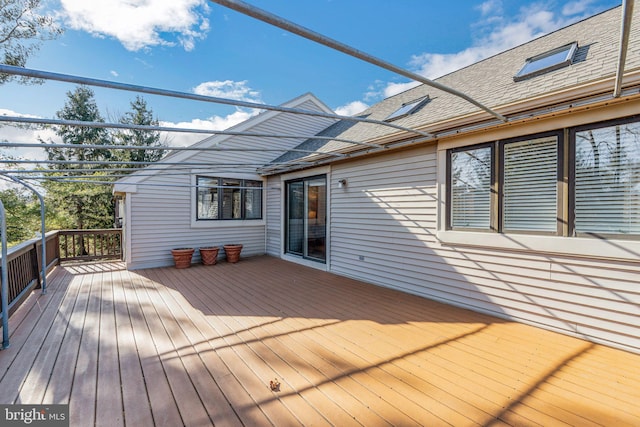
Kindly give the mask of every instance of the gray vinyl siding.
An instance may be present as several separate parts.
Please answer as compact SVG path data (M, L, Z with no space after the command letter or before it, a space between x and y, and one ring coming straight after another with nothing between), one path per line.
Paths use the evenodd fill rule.
M280 257L282 253L282 239L281 234L282 214L282 192L280 176L268 178L267 185L266 220L266 253L272 256Z
M131 210L129 239L131 246L129 269L147 268L173 265L170 249L180 247L220 246L229 243L243 243L242 257L266 254L266 220L271 205L267 204L263 211L264 221L256 221L254 226L250 220L236 226L231 225L206 227L191 227L192 204L191 175L168 175L162 172L137 182L137 192L126 195ZM266 164L286 151L300 143L303 139L261 138L240 136L226 137L215 136L195 144L204 147L212 145L233 148L256 149L256 151L228 152L212 151L177 152L169 157L168 161L179 161L231 165L210 168L200 174L225 177L235 174L256 174L256 167L241 167L232 165L242 163ZM257 133L312 135L330 124L334 120L323 118L268 112L265 120L260 120L266 116L257 116L257 123L248 130ZM310 100L295 106L300 109L319 110L318 106ZM282 151L260 151L259 148L282 149ZM197 250L194 255L193 262L199 262L200 258ZM167 172L173 171L169 165Z
M519 321L635 351L640 351L640 283L640 266L637 262L611 261L579 257L442 245L435 238L437 227L436 147L427 147L333 166L331 185L331 270L336 273L474 310L492 314L501 318ZM346 190L337 187L337 177L349 180Z
M209 228L191 228L191 194L188 187L156 187L148 185L167 183L189 185L191 179L187 176L179 178L162 178L158 177L148 181L144 187L140 186L139 192L128 195L133 214L131 220L132 231L131 242L131 269L173 265L170 249L180 247L220 246L227 243L240 243L244 245L241 256L250 256L264 253L264 226L253 226ZM199 253L195 252L193 262L199 261Z

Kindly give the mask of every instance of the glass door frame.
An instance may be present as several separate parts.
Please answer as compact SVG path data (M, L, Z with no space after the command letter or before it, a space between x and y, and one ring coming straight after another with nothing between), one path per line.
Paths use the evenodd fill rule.
M326 264L327 255L328 207L328 178L326 174L319 174L317 175L307 176L284 181L284 193L285 197L284 204L284 234L283 251L284 255L291 255L303 258L303 259ZM309 194L310 182L323 180L322 188L324 186L324 203L319 203L325 210L322 212L315 212L315 216L324 218L324 232L321 237L324 241L324 252L322 258L309 255L310 219L310 201ZM291 226L291 194L290 189L292 185L302 183L303 199L301 209L303 223L302 224L301 251L290 250Z

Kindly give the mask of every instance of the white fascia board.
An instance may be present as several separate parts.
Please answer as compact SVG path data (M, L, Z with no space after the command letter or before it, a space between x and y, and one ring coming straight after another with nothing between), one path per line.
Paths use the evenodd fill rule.
M113 189L113 193L136 193L137 191L137 185L124 183L116 182L114 185Z

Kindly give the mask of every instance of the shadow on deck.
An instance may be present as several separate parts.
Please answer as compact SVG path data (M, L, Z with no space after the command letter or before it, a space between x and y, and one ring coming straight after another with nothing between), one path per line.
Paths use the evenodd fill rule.
M58 266L50 276L48 295L33 294L11 318L11 348L0 352L0 403L70 403L71 425L199 425L457 425L640 425L640 356L532 327L465 310L267 257L255 257L233 264L126 271L120 262ZM279 382L277 391L269 386Z

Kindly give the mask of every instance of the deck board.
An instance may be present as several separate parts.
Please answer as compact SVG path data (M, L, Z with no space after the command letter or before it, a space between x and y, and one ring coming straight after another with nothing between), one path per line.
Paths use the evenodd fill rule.
M421 425L492 426L517 425L640 425L640 355L423 299L268 257L255 257L233 264L127 271L118 263L77 264L58 267L50 274L48 295L35 291L11 319L11 348L0 352L0 403L70 403L71 425L148 426L201 426L324 425L347 426ZM280 381L280 391L270 390L269 381Z
M132 425L146 426L154 424L141 362L138 357L138 347L135 340L135 336L127 299L124 281L126 275L121 271L116 271L113 283L116 328L123 407L123 413L125 424Z
M98 361L98 350L100 342L100 309L102 293L101 273L91 274L89 280L84 285L88 290L88 301L81 331L81 338L74 373L70 399L74 404L70 406L70 420L78 425L94 425L95 421ZM104 335L102 339L108 339Z

